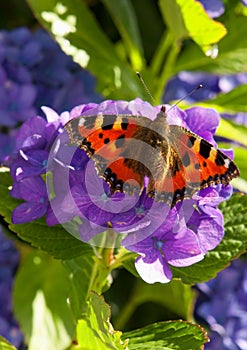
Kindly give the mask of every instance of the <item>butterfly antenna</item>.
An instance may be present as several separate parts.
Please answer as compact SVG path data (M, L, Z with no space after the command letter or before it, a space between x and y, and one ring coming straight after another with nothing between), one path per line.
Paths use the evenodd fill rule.
M143 79L140 73L141 72L136 72L136 74L139 79L143 85L146 91L146 92L150 98L153 104L155 104L155 101L151 93Z
M202 86L204 85L200 84L198 86L193 89L187 94L173 104L167 111L167 112L174 108L176 106L183 101L188 97L190 96L198 90L204 87Z
M187 94L177 101L166 111L166 109L164 105L163 104L162 108L161 108L163 112L167 112L174 108L176 106L188 97L190 96L198 90L202 88L203 86L204 85L200 84L198 86L194 88ZM153 103L154 105L155 103L155 101L150 91L142 77L140 73L141 72L136 72L136 74L139 79L143 85L146 91Z

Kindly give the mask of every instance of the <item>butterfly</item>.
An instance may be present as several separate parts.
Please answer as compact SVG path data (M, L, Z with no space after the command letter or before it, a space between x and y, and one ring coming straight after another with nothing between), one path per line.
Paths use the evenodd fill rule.
M226 155L200 136L181 126L168 124L166 110L164 105L153 121L144 116L126 115L107 115L100 114L89 116L81 116L71 120L64 126L68 134L70 143L86 151L87 155L94 161L97 172L109 185L112 194L119 191L129 194L140 193L145 188L148 195L158 201L169 203L172 207L178 202L186 198L190 198L201 189L216 184L227 185L231 179L239 176L239 170L233 161Z

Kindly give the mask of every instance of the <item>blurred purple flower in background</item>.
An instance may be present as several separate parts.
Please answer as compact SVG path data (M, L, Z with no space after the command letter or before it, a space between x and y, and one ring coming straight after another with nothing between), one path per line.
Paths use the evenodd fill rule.
M210 343L205 344L205 350L247 350L247 287L247 262L241 259L232 262L231 266L219 273L216 278L206 283L199 284L197 287L199 291L199 295L195 310L195 317L207 323L209 330Z
M225 5L223 0L196 0L201 3L205 10L211 18L215 18L219 17L224 14L225 10ZM241 0L241 3L245 6L247 6L247 1L245 0Z
M13 316L12 307L12 298L11 296L14 276L19 263L19 253L14 244L3 232L3 228L0 224L0 291L0 334L7 339L13 344L17 347L20 347L23 342L23 336L20 331L16 321Z
M225 9L224 8L224 4L222 0L196 0L202 4L205 10L211 18L216 18L220 16L224 13Z
M96 94L94 80L90 74L84 70L62 51L56 42L44 30L38 29L33 33L27 28L23 27L8 31L0 30L0 137L2 145L0 155L0 161L14 150L13 145L13 140L16 130L21 123L40 112L40 107L44 105L49 106L55 109L60 113L65 110L69 110L76 105L94 100L99 101L100 97Z

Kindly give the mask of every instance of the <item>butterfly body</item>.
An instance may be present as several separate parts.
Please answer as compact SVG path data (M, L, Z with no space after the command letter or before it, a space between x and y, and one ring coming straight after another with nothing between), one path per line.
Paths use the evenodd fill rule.
M93 159L99 176L103 178L110 186L112 193L118 191L130 194L142 192L145 182L147 194L157 200L169 203L173 206L179 201L185 198L190 198L200 189L211 185L221 183L225 185L233 178L239 176L239 170L231 159L204 139L181 126L168 124L165 110L162 106L161 110L153 121L144 116L122 115L104 115L100 113L94 116L83 116L73 119L66 124L65 129L68 133L70 142L85 150L89 157Z

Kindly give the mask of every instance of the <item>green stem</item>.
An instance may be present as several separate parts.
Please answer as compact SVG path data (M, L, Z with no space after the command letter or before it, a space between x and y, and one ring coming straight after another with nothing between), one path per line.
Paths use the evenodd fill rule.
M129 298L124 306L124 307L121 308L121 310L118 315L117 318L114 323L114 328L117 329L123 329L129 319L134 312L139 303L138 300L138 296L139 294L137 290L135 288L132 294L130 298Z
M114 258L113 255L115 244L116 236L117 234L110 228L102 234L101 240L99 244L100 246L98 249L94 248L95 252L95 256L94 258L95 262L89 284L88 293L92 290L96 291L96 292L101 295L107 282L107 279L111 271L111 265Z
M136 258L137 256L137 254L129 251L122 247L121 247L118 254L115 257L115 258L110 267L111 269L112 270L117 268L123 265L121 264L126 260L128 260L132 258Z
M180 51L180 47L173 37L173 44L170 48L163 70L159 76L158 79L158 83L156 88L155 91L154 97L155 101L161 101L163 93L164 93L164 89L169 79L173 74L174 69L173 68L175 64L177 56Z
M169 51L171 47L173 42L172 39L173 39L169 32L165 32L162 37L154 55L151 64L150 69L151 75L152 77L156 77L158 75L165 60L165 58Z

